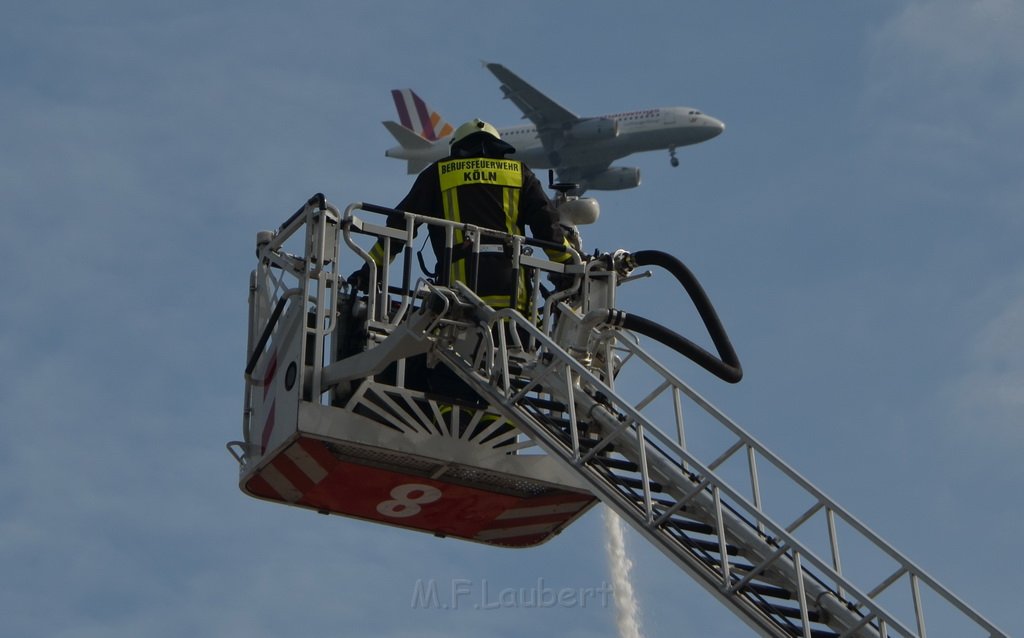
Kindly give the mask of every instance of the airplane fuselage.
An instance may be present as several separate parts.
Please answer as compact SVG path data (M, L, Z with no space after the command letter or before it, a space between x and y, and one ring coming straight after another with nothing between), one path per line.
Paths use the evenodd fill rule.
M559 148L545 150L534 126L530 125L500 130L503 138L518 149L513 156L533 168L557 168L564 165L581 166L605 165L634 153L681 147L706 141L720 134L724 129L724 124L718 120L687 107L665 107L600 116L593 119L603 119L615 122L618 135L601 139L567 141Z
M594 117L586 120L604 120L615 123L615 134L596 139L566 139L557 148L545 149L538 134L537 127L532 124L499 129L503 139L516 147L516 152L509 157L522 161L530 167L536 169L558 168L562 166L601 166L634 153L681 147L706 141L722 133L726 127L721 121L692 108L676 106L626 112ZM413 149L397 146L385 151L388 157L410 160L435 161L448 155L448 139L442 139L424 148Z

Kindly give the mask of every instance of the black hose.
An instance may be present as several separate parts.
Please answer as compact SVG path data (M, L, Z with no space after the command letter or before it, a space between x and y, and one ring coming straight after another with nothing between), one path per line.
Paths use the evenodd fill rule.
M718 358L695 343L654 321L627 313L622 321L623 327L648 336L679 352L719 378L729 383L738 383L742 378L743 373L738 357L710 300L694 275L682 262L672 255L657 250L643 250L631 254L637 266L659 266L671 272L684 288L693 302L718 353Z

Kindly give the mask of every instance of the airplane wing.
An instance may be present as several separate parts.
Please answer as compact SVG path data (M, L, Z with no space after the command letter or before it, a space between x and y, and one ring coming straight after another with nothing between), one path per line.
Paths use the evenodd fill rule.
M546 149L557 149L560 145L564 131L582 120L580 118L545 95L500 64L494 63L485 63L486 68L502 82L501 89L507 99L511 100L523 113L525 118L530 120L536 125L541 141Z

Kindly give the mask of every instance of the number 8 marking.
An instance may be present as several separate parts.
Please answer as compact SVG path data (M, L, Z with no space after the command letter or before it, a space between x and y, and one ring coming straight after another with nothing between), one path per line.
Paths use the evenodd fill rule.
M376 509L382 515L395 518L402 518L414 516L422 510L422 505L434 502L440 499L442 495L440 490L431 486L420 484L403 484L391 490L390 495L393 500L387 500L380 503Z

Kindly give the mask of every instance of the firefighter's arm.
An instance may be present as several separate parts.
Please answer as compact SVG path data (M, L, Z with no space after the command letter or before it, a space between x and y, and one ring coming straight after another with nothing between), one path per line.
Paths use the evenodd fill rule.
M404 246L405 242L395 239L391 240L389 254L385 260L385 250L383 241L378 239L370 249L369 255L378 270L387 263L391 262ZM368 288L370 264L364 264L360 269L354 272L348 277L347 282L353 289L366 292ZM402 228L405 222L403 215L388 215L387 226L393 228Z
M436 181L436 171L428 169L419 174L409 192L395 208L396 211L422 211L431 209L431 204L435 189L431 187ZM370 256L378 269L394 260L395 256L404 248L406 242L396 239L391 239L389 254L385 257L384 241L378 240L370 250ZM400 213L388 215L387 224L389 228L403 229L406 223L404 216Z

